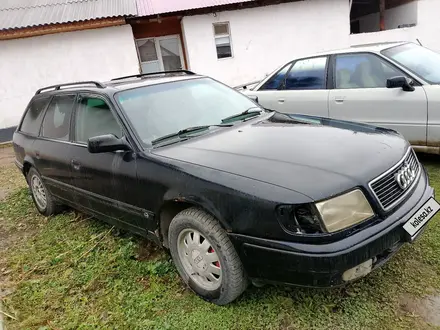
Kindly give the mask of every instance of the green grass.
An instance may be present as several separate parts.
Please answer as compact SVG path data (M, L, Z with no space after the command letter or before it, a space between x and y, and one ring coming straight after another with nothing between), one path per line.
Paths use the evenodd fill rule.
M251 287L235 302L222 308L203 301L183 287L167 254L156 250L146 242L136 237L120 232L101 222L83 217L71 212L47 219L37 214L26 189L21 188L0 204L0 217L3 221L4 231L11 234L23 227L30 233L28 238L16 240L12 248L0 252L0 260L5 260L4 268L9 272L9 283L15 287L15 291L3 299L4 309L18 320L7 319L8 329L198 329L422 329L430 327L419 318L405 312L400 305L402 296L418 297L440 291L440 217L436 216L421 239L414 244L405 246L389 263L369 276L345 288L332 290L316 290L269 286L259 289ZM440 161L426 157L425 162L429 171L432 185L440 192Z

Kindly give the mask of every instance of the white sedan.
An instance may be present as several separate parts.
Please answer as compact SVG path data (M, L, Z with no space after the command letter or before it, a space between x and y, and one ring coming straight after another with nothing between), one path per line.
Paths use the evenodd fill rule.
M440 55L428 49L412 43L388 43L353 47L349 49L327 52L304 58L296 59L280 67L251 90L245 90L244 93L257 100L263 107L286 113L299 113L369 123L390 128L398 131L413 144L416 150L439 154L440 150Z

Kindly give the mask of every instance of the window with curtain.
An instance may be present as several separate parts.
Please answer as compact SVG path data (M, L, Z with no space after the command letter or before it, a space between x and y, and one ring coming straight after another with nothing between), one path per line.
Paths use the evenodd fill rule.
M232 53L230 33L229 22L222 23L217 23L213 24L214 30L214 34L217 56L218 60L219 59L232 57Z

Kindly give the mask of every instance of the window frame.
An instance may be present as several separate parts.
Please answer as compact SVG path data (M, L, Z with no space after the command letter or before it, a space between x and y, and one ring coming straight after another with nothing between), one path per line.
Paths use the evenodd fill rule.
M284 79L281 84L279 90L290 91L311 91L324 90L328 90L329 88L329 68L330 56L328 55L314 55L316 56L312 56L299 59L292 61L292 65L286 73ZM290 73L290 72L297 62L311 59L315 59L316 58L325 58L327 59L325 68L324 69L324 78L325 76L324 88L320 89L286 89L286 82L287 78Z
M17 127L17 132L26 136L33 137L39 137L41 131L42 123L43 123L46 112L47 109L52 100L52 95L48 95L40 94L42 95L35 96L31 99L27 105L23 114ZM42 112L42 119L36 134L29 133L22 131L22 126L24 119L30 110L31 105L37 100L42 99L47 97L48 101L45 107L41 110Z
M39 129L38 138L43 140L59 142L64 143L70 143L71 141L71 133L72 135L71 127L74 111L75 113L76 105L76 101L78 97L78 92L67 91L63 93L52 94L50 97L50 100L47 106L46 105L44 116ZM63 96L67 96L69 95L73 95L74 97L73 105L72 110L70 117L70 121L69 126L68 139L64 140L48 137L42 136L42 132L44 121L46 117L49 106L51 104L55 97Z
M414 86L421 86L420 82L412 76L407 73L390 61L385 57L374 52L363 51L361 52L348 52L333 54L330 56L331 66L331 85L330 89L343 90L349 90L368 89L387 88L385 87L359 88L346 88L342 89L336 87L336 60L337 56L344 56L349 55L347 56L364 55L371 55L376 57L384 62L402 74L402 76L410 78L414 81Z
M160 41L171 39L177 39L178 43L179 53L180 60L182 69L186 69L185 59L182 45L182 41L179 34L172 34L174 35L169 35L158 37L152 37L135 39L135 45L138 58L140 66L140 71L143 72L142 67L142 63L151 63L158 62L159 66L159 71L165 71L163 61L162 52L160 48ZM141 58L139 48L137 42L140 41L146 41L148 40L152 40L155 46L156 55L158 59L154 61L142 61Z
M284 81L288 72L290 72L290 70L294 61L292 61L283 65L271 75L267 77L266 78L258 88L256 88L256 91L264 92L267 91L273 91L280 90L280 88L284 83ZM288 68L284 77L280 82L277 88L275 89L263 89L264 86L273 78L286 67L288 67Z
M136 50L138 57L139 63L141 67L141 72L142 70L142 64L145 63L155 63L157 62L159 67L159 71L161 71L161 69L163 66L161 62L160 56L159 56L157 47L157 43L154 37L149 37L151 38L147 38L135 39L135 44ZM141 55L139 50L138 41L149 41L147 40L152 40L153 43L155 48L155 52L157 59L153 61L142 61Z
M82 92L78 92L74 109L73 113L70 127L71 133L71 138L70 142L75 145L87 148L87 143L76 141L76 120L79 107L80 103L83 98L94 98L99 99L105 102L109 108L114 117L121 128L122 134L121 138L125 138L131 147L130 139L126 129L119 115L110 99L103 95L91 92L84 91Z
M222 22L218 22L212 23L212 27L214 39L214 44L217 61L226 60L234 58L234 54L232 38L231 27L230 21L224 21ZM217 46L215 42L217 38L227 37L226 36L229 38L229 44L231 51L231 56L227 57L220 58L218 57ZM220 25L223 24L227 24L228 28L228 34L226 34L216 35L215 30L215 25Z
M331 89L330 78L332 78L330 74L331 70L331 55L327 54L321 55L317 55L301 58L295 59L282 65L281 67L272 74L261 81L259 85L255 89L255 91L263 92L268 91L282 91L280 90L287 91L296 91L294 90L289 90L285 89L285 83L288 75L295 64L300 61L317 58L326 57L327 59L325 70L325 88L321 89L314 89L317 90L326 90ZM288 65L290 66L283 79L277 89L272 89L270 90L266 89L262 89L266 83L276 75ZM306 89L296 90L299 91L306 91Z

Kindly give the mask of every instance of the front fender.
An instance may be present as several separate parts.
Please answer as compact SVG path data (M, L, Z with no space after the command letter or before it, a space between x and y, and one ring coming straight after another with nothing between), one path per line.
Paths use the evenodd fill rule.
M204 210L209 213L217 219L226 230L231 230L230 226L218 208L216 208L213 202L206 198L202 196L180 191L176 189L169 189L163 197L163 201L162 206L170 202L183 203L191 204ZM160 214L160 209L155 213Z

